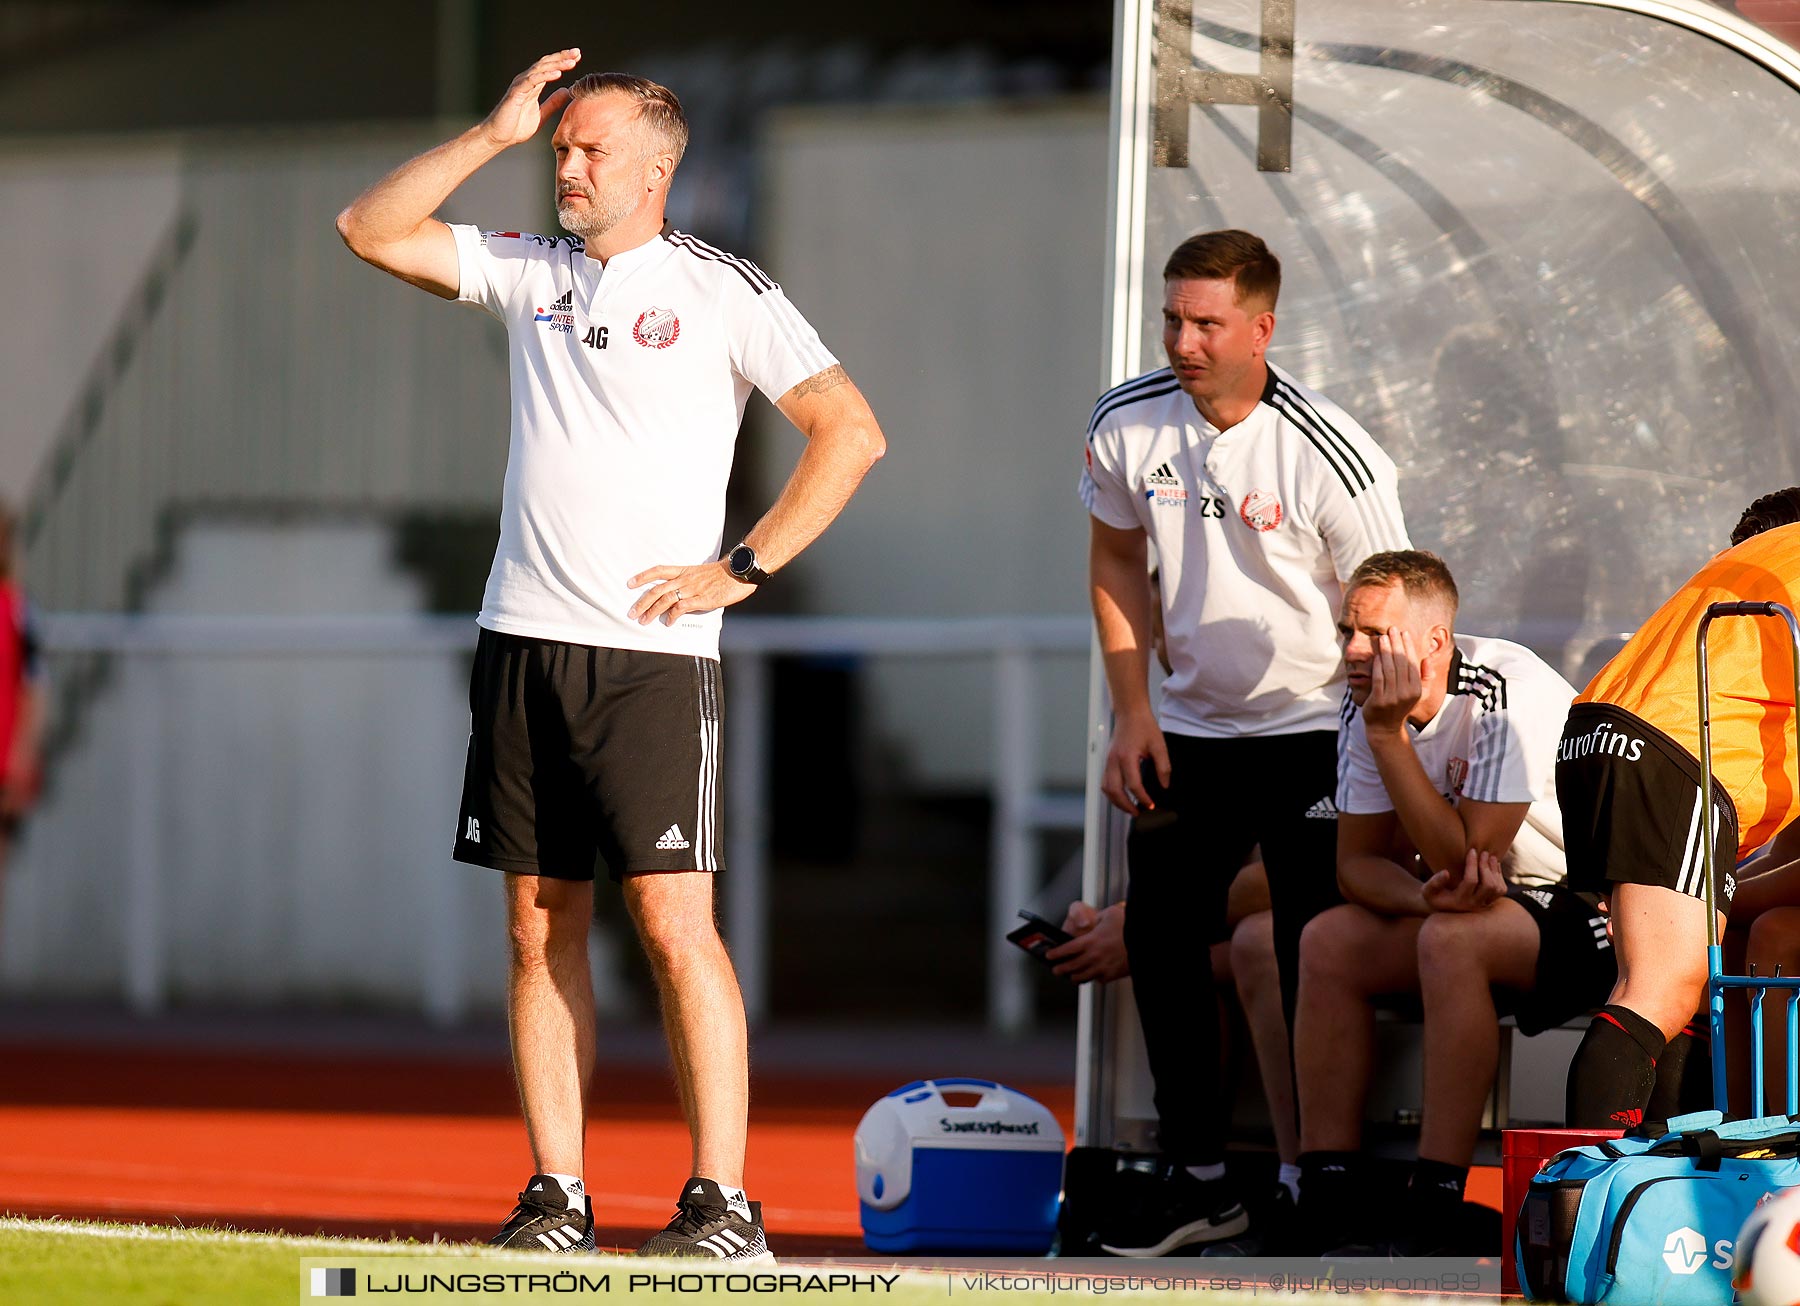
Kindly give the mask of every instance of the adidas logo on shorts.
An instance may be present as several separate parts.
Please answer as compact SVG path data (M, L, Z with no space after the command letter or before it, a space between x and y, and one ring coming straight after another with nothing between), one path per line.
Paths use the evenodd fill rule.
M1314 803L1305 814L1306 818L1315 819L1336 820L1339 815L1339 811L1332 796L1327 796Z
M659 850L685 850L690 848L690 842L683 837L677 825L672 824L656 842L655 847Z

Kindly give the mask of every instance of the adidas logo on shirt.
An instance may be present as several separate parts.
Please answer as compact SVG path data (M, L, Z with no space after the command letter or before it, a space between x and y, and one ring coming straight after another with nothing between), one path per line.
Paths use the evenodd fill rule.
M655 847L659 850L685 850L690 848L690 842L682 836L678 826L672 824L656 842Z
M559 296L547 309L540 307L534 313L533 321L547 326L551 331L572 334L574 322L572 299L572 289Z
M1305 814L1306 818L1315 819L1336 820L1339 815L1339 811L1332 796L1327 796L1314 803Z
M1168 463L1164 463L1144 478L1145 488L1143 492L1144 498L1157 506L1177 506L1185 503L1188 495Z

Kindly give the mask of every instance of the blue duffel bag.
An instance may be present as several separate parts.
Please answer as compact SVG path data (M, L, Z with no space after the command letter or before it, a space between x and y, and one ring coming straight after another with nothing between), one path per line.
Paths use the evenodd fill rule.
M1529 1300L1583 1303L1616 1302L1636 1306L1716 1306L1733 1300L1734 1239L1755 1205L1772 1191L1800 1185L1800 1122L1786 1115L1724 1124L1719 1112L1710 1110L1672 1119L1660 1138L1622 1138L1563 1151L1532 1179L1519 1215L1514 1253L1520 1284Z

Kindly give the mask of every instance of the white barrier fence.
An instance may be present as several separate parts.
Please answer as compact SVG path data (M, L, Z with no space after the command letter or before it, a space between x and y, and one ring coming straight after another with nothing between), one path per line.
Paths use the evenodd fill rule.
M1037 889L1037 836L1051 829L1080 829L1084 805L1079 794L1055 794L1043 788L1039 663L1049 657L1085 657L1089 650L1089 624L1082 618L885 619L733 616L725 622L723 648L731 699L727 722L727 861L723 914L752 1020L768 1014L770 914L768 827L772 780L768 764L773 731L770 659L785 655L920 659L985 658L991 662L993 712L990 769L994 811L990 846L987 1017L990 1028L1008 1033L1028 1028L1032 1017L1029 960L1002 938L1014 911ZM316 617L111 614L51 614L42 620L45 651L52 656L111 655L128 666L266 659L438 659L465 655L473 648L473 623L466 617L403 615ZM163 741L170 726L153 693L139 692L127 710L124 786L114 805L130 831L118 885L124 901L122 983L126 999L136 1010L157 1010L169 993L170 926L162 907L169 867L153 829L159 815L155 786L165 765ZM429 934L421 959L423 1010L435 1021L451 1023L465 1012L464 953L453 936L462 923L454 905L419 904L419 927Z

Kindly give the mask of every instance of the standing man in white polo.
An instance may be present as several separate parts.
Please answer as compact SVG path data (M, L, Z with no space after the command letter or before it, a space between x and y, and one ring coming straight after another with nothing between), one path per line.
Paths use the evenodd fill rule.
M338 231L356 255L415 286L485 309L508 327L513 412L499 544L484 598L472 688L472 728L456 846L457 859L504 871L511 950L508 1005L515 1071L536 1171L494 1243L555 1251L593 1248L593 1215L583 1182L585 1100L594 1065L594 1006L586 949L597 858L619 883L657 981L677 1084L693 1141L693 1176L683 1186L674 1219L639 1250L752 1263L769 1257L759 1206L742 1190L748 1106L747 1036L741 993L715 923L713 874L719 870L720 610L751 596L834 520L886 446L871 409L808 324L760 268L664 226L665 199L689 133L679 99L663 86L625 74L591 74L539 101L541 91L577 66L578 49L547 55L519 76L486 120L381 179L338 217ZM554 120L555 204L567 237L481 231L436 221L431 214L478 168ZM736 547L721 555L725 491L744 404L760 388L808 439L796 470L774 505Z
M1343 410L1266 360L1280 285L1280 263L1256 235L1228 229L1190 237L1174 250L1164 268L1163 346L1170 365L1120 385L1100 398L1090 422L1081 494L1090 514L1090 592L1115 714L1102 786L1110 801L1132 816L1125 939L1152 1075L1169 1182L1155 1209L1130 1213L1103 1243L1116 1254L1148 1256L1244 1234L1249 1219L1223 1172L1228 1120L1207 947L1228 937L1227 888L1254 845L1260 844L1270 886L1277 961L1291 1030L1300 931L1314 914L1338 901L1334 878L1337 715L1343 676L1335 630L1343 583L1371 552L1408 547L1392 462ZM1162 614L1171 673L1155 706L1147 686L1153 600L1148 571L1152 546L1160 569Z

